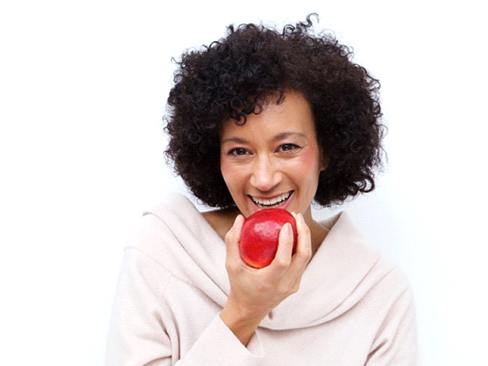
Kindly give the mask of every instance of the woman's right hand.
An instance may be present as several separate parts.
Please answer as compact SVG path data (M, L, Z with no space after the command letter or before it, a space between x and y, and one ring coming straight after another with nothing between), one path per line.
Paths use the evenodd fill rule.
M292 213L297 223L298 239L296 251L292 258L293 239L291 225L287 224L282 227L279 237L279 244L276 255L270 265L260 269L251 268L240 258L239 242L244 218L240 213L236 218L232 227L225 235L225 241L227 253L226 260L226 269L228 273L231 289L228 302L238 309L239 313L247 317L262 319L275 307L286 298L298 291L302 275L312 255L312 251L310 230L302 215ZM284 228L288 226L289 232Z

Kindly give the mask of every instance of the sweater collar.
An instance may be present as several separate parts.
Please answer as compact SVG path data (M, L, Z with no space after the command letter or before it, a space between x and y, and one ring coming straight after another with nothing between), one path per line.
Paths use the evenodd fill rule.
M360 301L366 292L369 285L368 274L379 259L378 253L368 247L364 238L353 223L349 214L343 210L326 219L319 222L328 228L329 232L308 265L301 279L299 291L285 299L262 320L259 327L277 330L302 328L327 322L339 316ZM180 253L185 253L196 266L178 268L178 263L169 264L173 273L177 276L197 287L222 307L225 305L230 290L230 286L225 266L226 249L223 241L208 223L192 202L185 196L173 193L171 200L164 206L165 214L158 215L168 226L183 249ZM191 237L188 236L188 228L191 232ZM187 262L185 258L180 263Z

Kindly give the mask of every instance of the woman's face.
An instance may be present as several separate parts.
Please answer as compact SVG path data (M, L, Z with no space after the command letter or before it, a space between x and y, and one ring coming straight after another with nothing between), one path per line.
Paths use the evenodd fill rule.
M263 208L255 203L250 196L259 199L271 199L291 191L291 195L283 208L289 211L301 212L307 222L311 222L310 206L317 189L320 171L325 169L320 160L320 149L318 145L312 113L309 103L300 93L294 91L285 93L285 99L280 105L275 104L276 98L269 104L265 104L261 113L248 115L246 123L240 126L231 120L225 121L221 130L220 145L220 166L222 175L229 191L240 212L246 217Z

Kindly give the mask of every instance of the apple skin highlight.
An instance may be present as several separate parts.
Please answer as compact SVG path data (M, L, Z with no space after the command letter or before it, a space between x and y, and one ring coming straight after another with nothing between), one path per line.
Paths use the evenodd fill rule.
M262 209L254 213L245 219L242 227L239 245L241 258L245 263L251 267L259 269L268 266L273 260L276 254L279 243L279 234L282 227L288 222L291 224L293 235L293 246L292 255L296 252L297 238L297 229L295 219L291 213L286 210L279 208L271 208L267 209Z

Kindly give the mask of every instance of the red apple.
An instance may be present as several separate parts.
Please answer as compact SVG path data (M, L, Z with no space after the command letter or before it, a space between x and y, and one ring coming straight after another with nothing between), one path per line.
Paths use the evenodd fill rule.
M297 237L297 231L295 219L291 213L284 209L278 208L270 208L268 209L262 209L247 217L243 223L239 245L241 258L248 265L254 268L261 268L265 267L271 263L275 256L279 245L279 234L282 226L289 222L291 224L293 233L293 248L292 253L296 253Z

